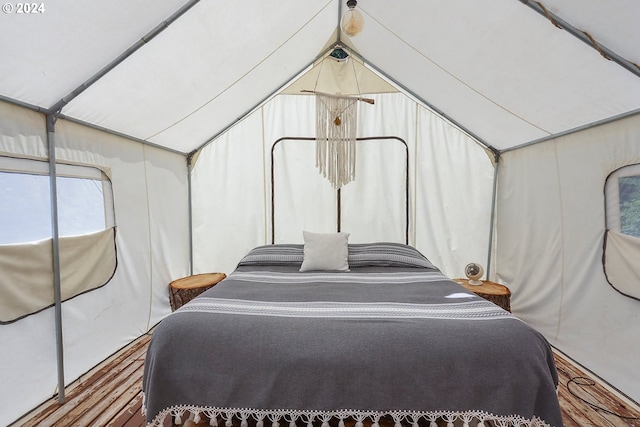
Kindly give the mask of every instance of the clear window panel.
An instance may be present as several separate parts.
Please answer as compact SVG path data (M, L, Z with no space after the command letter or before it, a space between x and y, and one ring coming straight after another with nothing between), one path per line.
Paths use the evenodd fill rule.
M620 224L622 233L640 238L640 175L632 176L620 177L618 182L620 206Z
M59 234L61 237L66 236L74 236L92 233L106 229L104 201L102 182L98 180L62 177L58 177L57 182L58 204L58 214Z
M50 191L49 176L7 172L0 172L0 244L9 244L31 242L51 238Z
M49 175L7 172L0 172L0 245L32 242L52 238ZM105 206L102 181L88 178L57 177L59 237L83 235L100 231L106 229Z

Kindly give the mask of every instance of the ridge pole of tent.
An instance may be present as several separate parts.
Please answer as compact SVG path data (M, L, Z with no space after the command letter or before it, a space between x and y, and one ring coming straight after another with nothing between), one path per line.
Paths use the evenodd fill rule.
M342 0L338 0L338 6L337 27L337 39L336 44L340 44L342 43L341 36L342 31L341 22L343 5L342 4Z
M588 32L580 30L547 9L541 2L525 0L519 0L519 1L548 19L555 26L566 31L586 44L590 46L597 51L606 59L611 60L638 77L640 77L640 68L636 65L605 46L598 43ZM615 7L612 3L611 7Z
M58 387L58 402L61 404L65 402L64 361L62 326L61 285L60 268L59 245L59 230L58 217L57 194L56 156L55 151L55 123L57 119L57 115L47 112L46 119L49 168L50 192L51 219L52 239L52 258L54 293L56 344Z

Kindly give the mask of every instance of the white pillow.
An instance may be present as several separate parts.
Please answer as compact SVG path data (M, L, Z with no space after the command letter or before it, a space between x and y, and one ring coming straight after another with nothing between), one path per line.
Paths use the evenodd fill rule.
M300 269L301 272L313 270L349 271L348 258L348 241L349 233L315 233L303 231L304 241L304 255L303 262Z

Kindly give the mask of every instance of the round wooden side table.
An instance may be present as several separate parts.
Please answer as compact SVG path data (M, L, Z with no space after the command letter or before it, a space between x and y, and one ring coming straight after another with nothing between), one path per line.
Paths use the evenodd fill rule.
M172 311L176 310L188 302L208 289L214 286L227 276L223 273L204 273L189 276L172 281L169 286L169 298Z
M507 311L511 312L510 303L511 292L506 286L486 280L482 280L482 285L470 285L468 279L457 278L453 280L475 294L492 302L501 307Z

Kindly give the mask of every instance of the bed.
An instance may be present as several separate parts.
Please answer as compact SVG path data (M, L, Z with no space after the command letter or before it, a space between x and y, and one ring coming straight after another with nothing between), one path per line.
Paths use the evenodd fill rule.
M327 269L312 263L304 244L268 244L252 249L227 278L164 319L155 329L147 354L143 381L144 407L148 426L178 425L185 422L264 427L292 426L341 427L347 422L378 427L382 421L411 426L462 425L466 427L515 426L562 426L557 393L557 377L551 347L542 335L500 307L477 296L445 276L413 247L395 243L347 244L344 265Z

